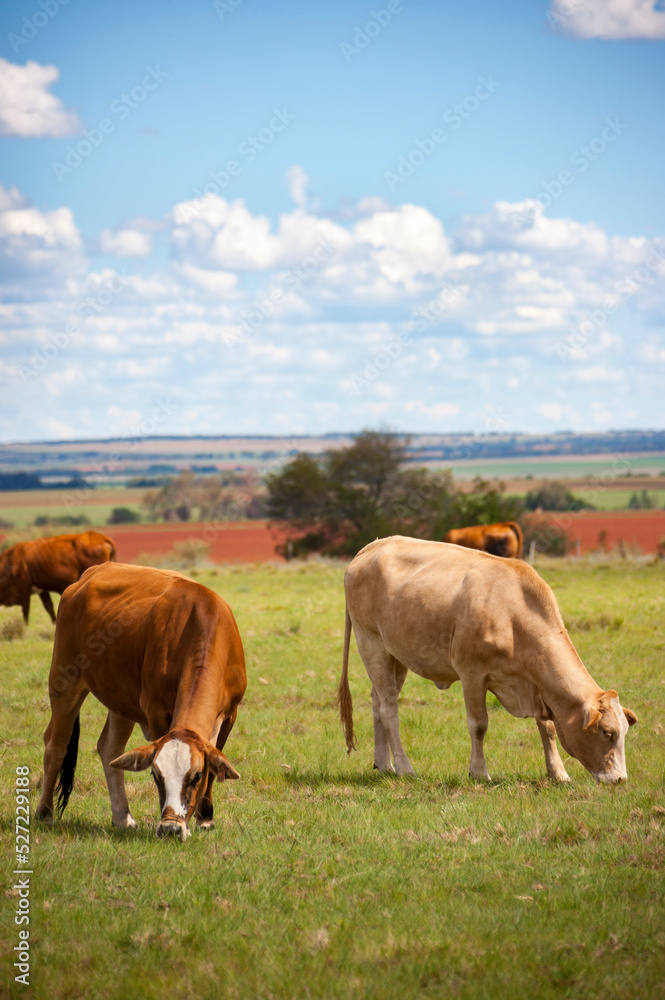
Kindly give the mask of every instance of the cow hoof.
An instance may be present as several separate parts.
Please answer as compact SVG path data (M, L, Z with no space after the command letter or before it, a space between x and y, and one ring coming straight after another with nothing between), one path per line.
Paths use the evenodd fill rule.
M215 824L213 819L206 819L198 822L197 827L199 830L208 831L215 829Z
M130 813L125 816L117 820L113 819L112 824L114 827L120 830L131 829L135 829L138 825L131 815Z
M53 825L53 812L45 809L40 812L38 809L35 814L35 818L40 822L49 825Z

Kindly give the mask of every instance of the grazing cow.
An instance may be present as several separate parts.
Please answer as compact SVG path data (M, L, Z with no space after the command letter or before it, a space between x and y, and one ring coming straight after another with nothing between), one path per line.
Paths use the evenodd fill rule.
M509 558L522 558L523 538L521 527L515 522L511 521L488 525L480 525L451 530L445 536L443 541L487 552L494 555Z
M395 536L371 542L353 559L345 574L346 621L342 675L337 693L349 754L355 746L348 667L351 628L372 684L375 751L374 766L382 771L392 770L391 750L396 774L414 774L399 737L398 696L409 669L444 689L461 680L472 747L469 775L489 780L482 745L487 728L486 693L489 689L514 717L535 717L543 744L548 775L556 781L570 781L556 748L556 733L567 753L579 760L598 780L609 783L626 780L625 733L638 719L632 711L621 707L616 690L603 691L587 672L566 631L553 592L529 565L444 543Z
M55 625L56 617L49 591L62 594L67 587L76 582L87 568L116 558L114 542L105 535L92 531L84 533L58 536L17 543L0 555L0 605L21 605L24 621L28 623L31 593L37 592L45 609Z
M233 727L246 686L243 646L233 614L220 595L176 572L111 563L89 569L63 596L59 609L49 684L51 719L45 733L44 776L37 817L52 820L54 787L59 776L59 813L63 812L72 790L78 750L80 705L91 692L109 711L97 745L110 794L113 825L119 828L135 827L126 796L123 771L141 771L150 767L158 789L161 814L157 834L176 833L184 841L189 835L189 821L195 812L199 827L213 827L212 787L214 780L239 779L239 775L221 751ZM125 749L135 723L140 724L148 744L126 753Z

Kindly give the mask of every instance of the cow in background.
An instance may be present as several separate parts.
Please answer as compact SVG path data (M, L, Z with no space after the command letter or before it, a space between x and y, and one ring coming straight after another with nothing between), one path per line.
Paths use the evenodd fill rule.
M80 706L91 692L109 711L98 745L111 801L113 825L121 829L135 827L126 796L123 771L151 770L158 789L161 815L156 834L176 834L183 841L190 835L189 822L194 813L203 829L213 826L212 787L214 780L236 779L240 776L221 751L233 727L246 686L245 660L240 635L230 607L217 593L177 572L111 563L89 569L64 595L59 607L49 684L51 719L45 733L44 778L36 816L47 821L53 818L53 794L58 780L60 813L65 807L72 790L78 752ZM136 722L150 742L128 752L124 752Z
M108 537L98 532L89 531L84 533L58 536L17 543L0 555L0 605L10 606L19 605L22 609L24 621L28 624L31 593L37 592L45 609L54 624L57 620L49 592L62 594L68 586L77 582L88 567L116 559L115 543Z
M523 538L521 527L516 522L510 521L496 524L474 526L451 530L445 536L443 541L487 552L491 554L507 558L522 558Z

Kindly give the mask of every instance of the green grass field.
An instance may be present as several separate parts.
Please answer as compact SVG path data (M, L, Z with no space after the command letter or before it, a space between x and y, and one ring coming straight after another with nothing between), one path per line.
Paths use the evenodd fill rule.
M42 762L42 735L49 716L46 683L54 630L35 598L26 636L0 642L2 838L5 889L0 924L3 952L0 994L60 1000L251 998L286 1000L313 998L492 998L656 998L665 993L665 789L664 653L665 567L661 564L598 565L550 561L538 565L557 595L574 642L597 682L616 689L641 720L627 735L628 785L601 788L576 761L567 761L572 785L558 788L547 781L541 744L534 721L514 719L492 701L486 751L492 784L477 784L466 777L470 747L459 684L446 693L409 674L400 704L402 738L419 777L398 779L374 772L369 680L353 646L351 681L360 751L348 759L332 701L340 670L343 623L342 567L324 564L200 571L199 580L223 594L234 610L245 642L249 688L225 751L243 778L215 786L216 830L181 842L156 840L157 795L148 772L127 779L137 832L113 831L107 792L95 746L106 712L89 697L81 712L82 739L75 787L65 816L50 830L31 821L31 986L13 984L12 949L18 942L13 889L15 768L27 764L31 770L31 808L36 807ZM10 632L19 609L0 609L0 635ZM129 747L145 742L137 731Z
M441 463L442 467L452 468L456 479L471 478L478 476L489 478L520 478L531 474L536 481L544 478L553 479L580 478L589 476L602 478L620 475L631 472L635 475L645 473L655 477L665 471L665 455L660 454L652 455L631 454L621 455L607 454L607 455L555 457L539 459L532 457L467 460Z

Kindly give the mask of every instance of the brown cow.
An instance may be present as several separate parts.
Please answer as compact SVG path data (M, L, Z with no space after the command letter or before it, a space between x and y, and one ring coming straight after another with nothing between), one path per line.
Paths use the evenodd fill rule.
M548 775L557 782L569 780L556 746L556 733L565 749L600 781L611 783L626 780L625 733L638 719L632 711L621 707L616 690L604 691L589 675L567 634L553 592L529 565L443 543L396 536L378 540L365 547L352 561L345 574L346 612L343 669L337 695L349 753L355 744L348 676L348 661L351 630L355 632L358 649L371 680L375 746L374 766L382 771L392 770L391 750L397 774L414 774L399 737L398 696L409 669L444 689L461 680L472 747L469 772L472 777L489 779L482 746L487 727L486 693L489 689L514 717L535 717L544 748Z
M521 527L516 522L510 521L488 525L480 525L451 530L444 537L445 542L451 543L487 552L494 555L509 558L522 558L523 538Z
M195 812L200 828L213 826L212 782L240 776L221 751L231 731L247 684L242 643L232 611L220 595L176 572L110 563L90 569L64 593L59 609L49 684L52 717L45 733L44 776L37 817L52 820L54 787L59 776L59 812L63 812L72 790L78 750L80 706L90 692L110 710L98 744L111 801L113 825L122 829L137 826L128 809L123 770L140 771L150 767L159 792L161 815L157 834L176 833L184 841L189 835L189 821ZM151 742L125 754L125 748L136 722Z
M89 567L115 559L116 554L114 542L105 535L92 531L76 535L64 535L17 543L0 555L0 606L21 605L24 621L28 623L31 593L37 592L45 609L55 625L56 617L49 591L62 594L67 587L76 582Z

